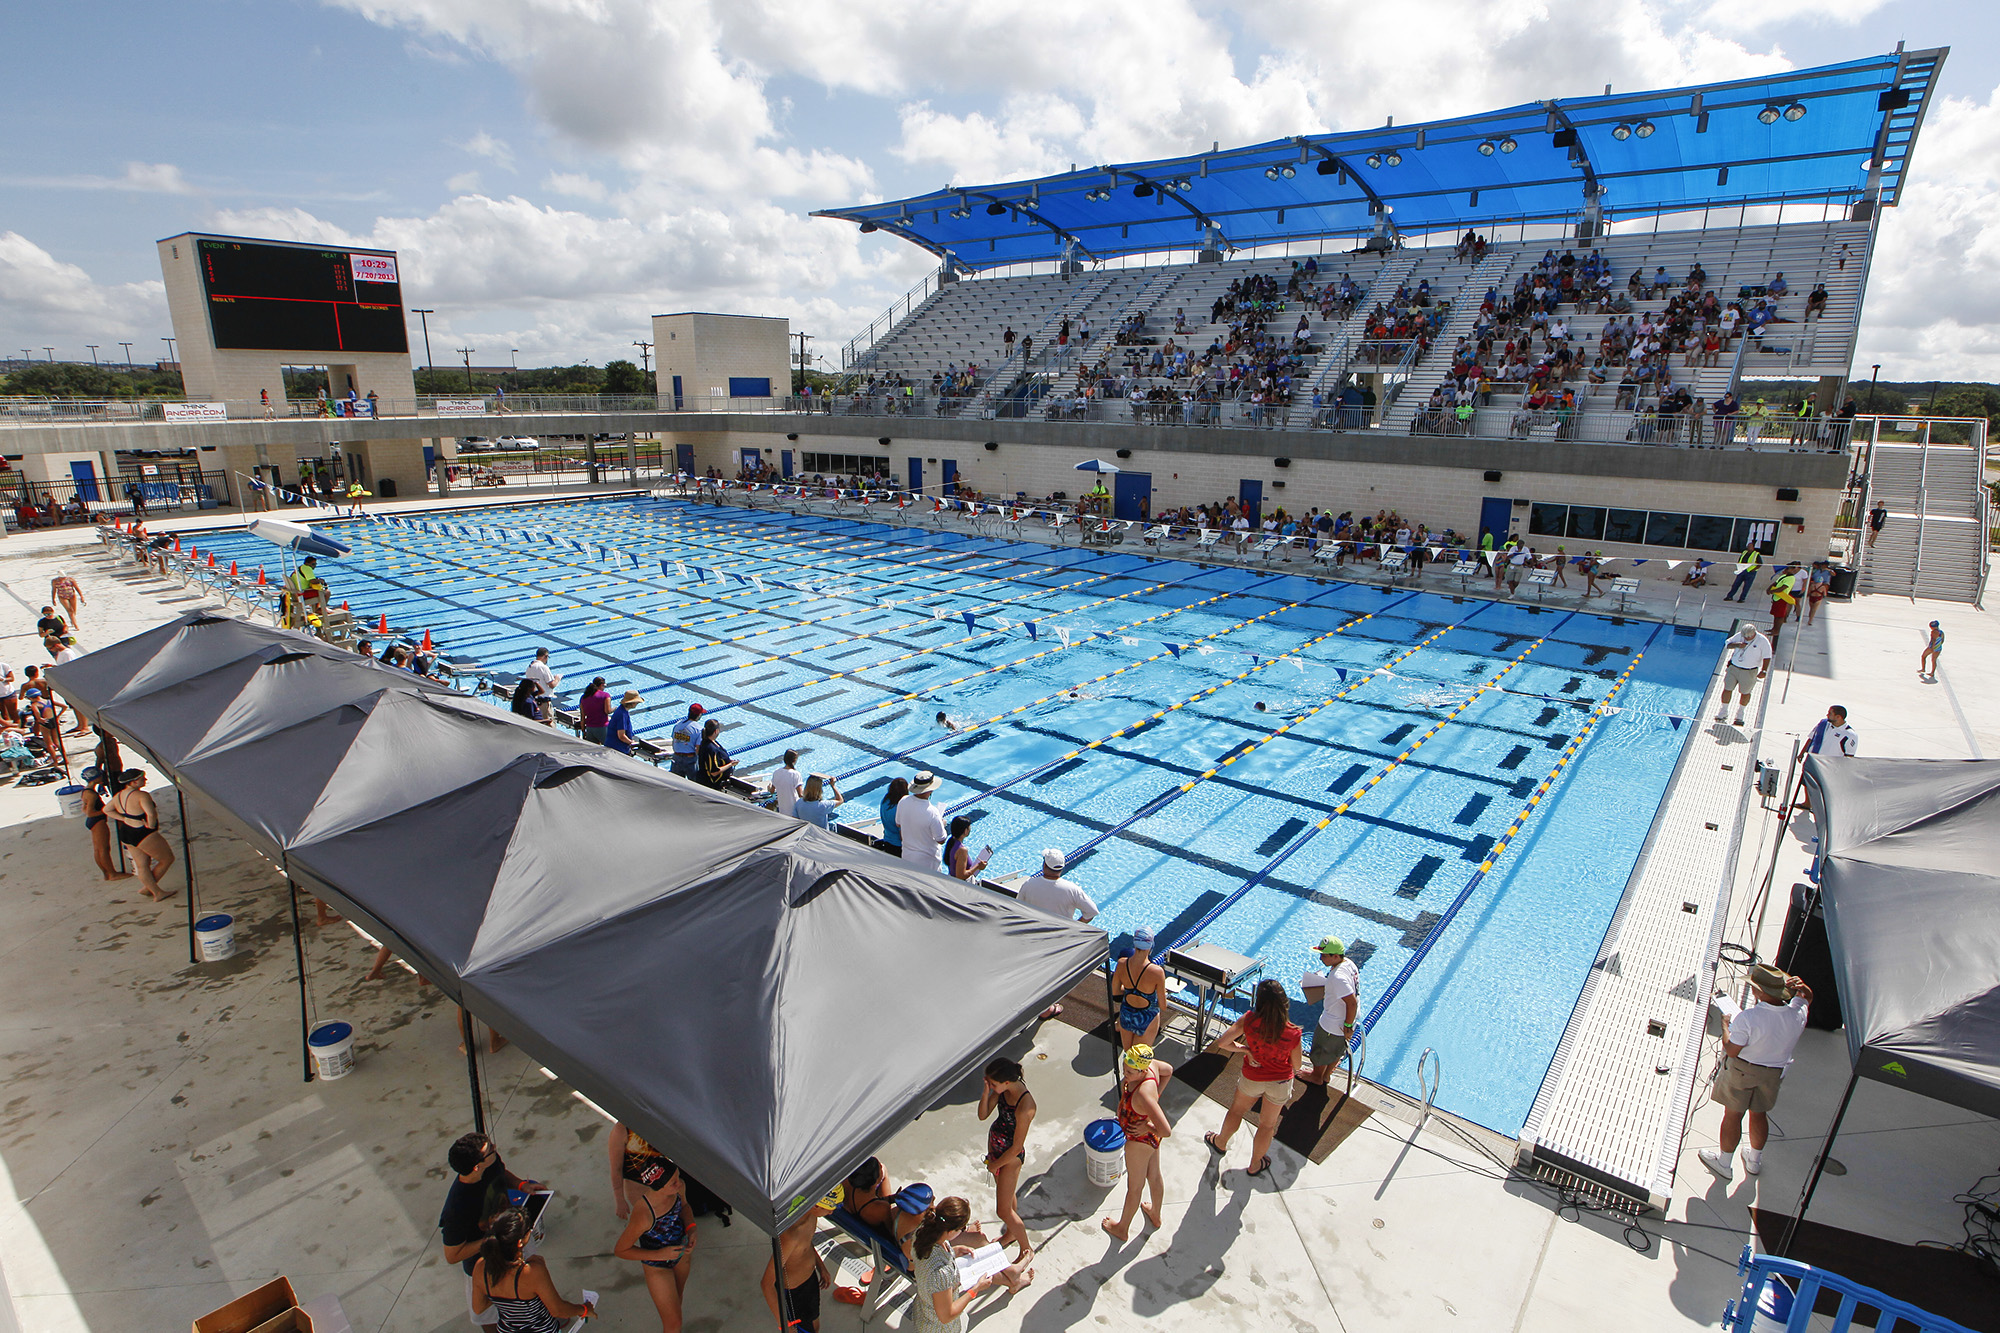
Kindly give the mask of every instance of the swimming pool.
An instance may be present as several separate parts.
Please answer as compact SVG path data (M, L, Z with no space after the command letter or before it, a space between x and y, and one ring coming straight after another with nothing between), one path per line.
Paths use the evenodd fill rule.
M1061 847L1115 934L1149 925L1164 941L1193 937L1261 960L1294 990L1323 935L1340 935L1361 967L1370 1077L1414 1093L1420 1052L1439 1052L1443 1108L1511 1136L1523 1122L1672 773L1722 640L1718 632L1312 578L1286 568L1220 568L1136 553L1094 551L668 500L613 498L427 515L436 531L379 523L338 525L354 554L325 568L335 595L367 620L431 632L440 648L515 673L545 644L569 699L593 674L646 693L641 730L657 739L697 699L719 718L742 773L768 772L789 745L809 770L837 775L853 818L869 818L892 776L935 770L942 809L974 817L973 843L995 847L990 874L1033 869L1044 847ZM276 566L268 543L223 530L199 540L221 560Z

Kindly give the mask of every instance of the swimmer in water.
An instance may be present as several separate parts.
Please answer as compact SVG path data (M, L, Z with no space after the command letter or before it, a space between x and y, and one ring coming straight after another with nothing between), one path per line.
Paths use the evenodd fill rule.
M935 717L936 724L948 733L955 733L961 730L961 725L953 720L943 711L939 711Z
M1261 712L1268 711L1266 701L1258 700L1255 704L1255 710Z

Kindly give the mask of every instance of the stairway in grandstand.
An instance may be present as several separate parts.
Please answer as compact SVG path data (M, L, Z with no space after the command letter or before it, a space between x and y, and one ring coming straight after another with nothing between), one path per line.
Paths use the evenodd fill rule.
M1383 427L1395 433L1407 432L1414 417L1423 408L1433 390L1440 386L1452 368L1451 352L1458 342L1472 331L1485 291L1492 286L1506 294L1517 275L1531 268L1538 257L1520 249L1493 249L1471 270L1456 292L1433 288L1454 303L1449 319L1424 358L1417 364L1382 419Z
M1327 347L1309 387L1294 396L1298 404L1309 404L1314 393L1323 394L1323 401L1330 404L1338 393L1361 340L1376 301L1385 300L1410 276L1420 252L1406 249L1394 252L1382 265L1372 280L1363 285L1363 294L1347 318L1330 325L1323 336Z
M1890 515L1876 543L1863 551L1860 592L1973 603L1982 593L1987 557L1989 504L1980 449L1962 444L1877 442L1873 446L1864 512L1880 500Z

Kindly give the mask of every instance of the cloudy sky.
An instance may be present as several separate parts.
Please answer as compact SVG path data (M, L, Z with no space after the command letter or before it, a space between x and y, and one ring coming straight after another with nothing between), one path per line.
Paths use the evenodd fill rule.
M472 347L480 364L634 357L654 312L691 308L787 316L827 354L927 271L928 256L908 244L807 215L812 209L984 180L1308 132L1464 113L1536 98L1680 84L1913 47L1954 47L1902 206L1886 216L1857 364L1883 363L1883 378L2000 379L2000 227L1991 210L2000 171L1999 6L1920 0L1317 0L1151 0L1139 7L1033 0L190 0L170 5L114 2L9 8L11 120L0 154L0 349L56 347L56 357L162 353L169 328L152 241L186 230L356 243L401 250L407 303L433 307L433 348Z

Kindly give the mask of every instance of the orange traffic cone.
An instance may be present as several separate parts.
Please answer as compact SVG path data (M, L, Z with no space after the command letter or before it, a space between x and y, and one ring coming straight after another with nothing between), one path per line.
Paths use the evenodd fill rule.
M341 610L345 612L349 611L349 607L348 602L344 600L341 606Z
M212 569L217 566L217 558L212 552L208 558L208 567Z
M380 617L376 632L385 635L389 632L389 628L386 613L383 613Z
M181 553L181 542L178 536L176 535L173 542L173 548L176 553Z
M229 576L233 578L238 576L237 562L233 560L229 570Z
M426 629L421 645L421 651L428 653L434 651L434 646L430 632Z
M257 586L264 586L267 582L264 567L259 567L257 574Z

